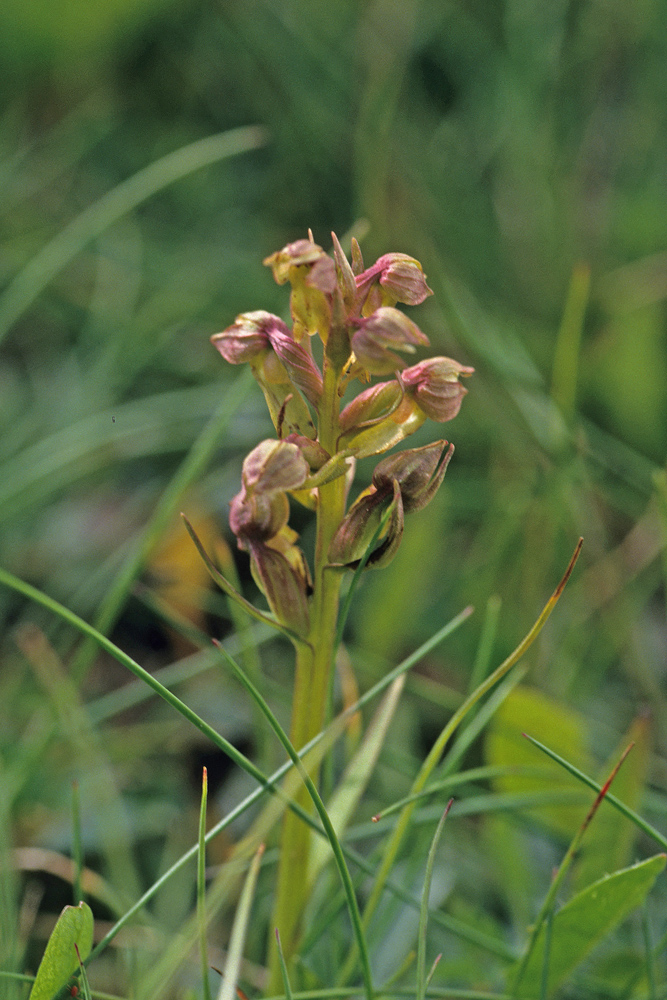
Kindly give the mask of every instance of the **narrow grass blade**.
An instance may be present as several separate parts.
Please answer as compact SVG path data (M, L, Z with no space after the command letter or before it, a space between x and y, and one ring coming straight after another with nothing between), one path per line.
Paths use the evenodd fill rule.
M373 773L404 686L405 674L395 680L373 718L355 755L341 779L333 796L327 804L327 810L333 826L338 836L342 836ZM309 878L313 885L329 855L326 845L321 839L312 843L308 871Z
M426 990L429 987L436 969L440 962L442 958L442 952L436 956L433 962L428 974L426 977Z
M186 516L182 514L184 524L215 583L223 590L225 594L250 616L261 622L266 623L292 640L295 644L303 644L304 640L290 629L276 619L261 611L240 595L218 570L213 561L209 556Z
M439 736L423 764L411 790L411 795L416 795L424 789L446 746L461 722L482 697L502 679L520 660L535 640L554 609L576 564L583 542L580 537L563 577L533 626L511 655L466 699L453 715ZM382 864L364 911L363 922L366 928L376 909L410 823L416 804L412 801L403 811L385 849ZM356 960L352 951L341 973L342 981L346 981Z
M384 677L364 693L357 702L346 710L346 715L359 710L380 694L398 677L408 671L427 655L467 620L472 614L474 610L473 606L468 606L438 630L427 640L394 668L386 673Z
M416 1000L424 1000L428 983L425 964L426 956L426 941L430 893L433 871L437 849L447 816L454 800L450 799L439 822L434 835L428 855L421 903L417 946L417 969Z
M484 990L470 989L451 987L431 987L428 992L428 996L438 1000L513 1000L508 994ZM337 987L310 989L292 993L292 1000L348 1000L356 995L349 988ZM414 1000L414 987L392 987L387 992L386 996L387 1000L395 997L399 999ZM282 996L268 997L267 1000L283 1000Z
M548 993L549 968L551 953L551 948L553 925L553 910L550 910L546 917L545 926L545 936L544 952L541 981L540 986L540 1000L546 1000Z
M596 822L587 835L586 849L578 856L573 878L572 891L577 891L596 881L605 874L623 868L636 859L634 844L638 835L637 827L614 809L603 809L596 818ZM623 747L633 743L633 750L614 782L615 796L634 809L640 808L651 764L653 736L651 721L647 713L641 713L632 722L622 737L621 743L610 756L601 774L608 773L614 761L618 759ZM533 748L524 741L525 750L533 752ZM552 738L544 732L543 737L550 743ZM565 776L563 771L559 770L559 776Z
M82 846L79 784L75 780L72 785L72 822L73 864L74 872L72 885L73 891L73 902L76 907L83 900L82 885L83 855Z
M531 928L531 932L527 946L518 968L514 982L514 989L517 993L539 936L543 929L543 925L548 916L552 914L558 891L570 867L579 848L584 835L600 806L625 758L632 748L631 744L625 751L600 790L578 830L575 834L552 881L541 908Z
M18 872L28 873L32 872L45 873L59 880L73 884L75 876L74 862L64 854L49 849L34 847L14 848L12 855L13 868ZM81 874L81 891L87 897L100 903L116 916L124 912L124 903L108 881L90 868L83 867Z
M408 952L403 961L395 971L387 982L383 983L382 994L385 996L390 995L393 984L400 981L407 972L416 959L416 951L413 949Z
M527 672L527 668L518 665L479 708L458 735L451 749L443 761L439 772L444 776L452 773L460 762L471 745L485 728L496 712L517 685L521 683Z
M15 641L47 696L53 715L53 732L67 742L72 762L80 775L94 775L94 780L88 784L88 806L94 810L99 826L99 841L112 884L121 886L125 905L136 896L140 884L135 855L131 848L132 837L127 805L120 795L103 740L91 724L81 699L81 693L42 630L27 622L16 628L14 635Z
M551 396L567 421L571 420L575 410L577 374L581 339L589 296L591 271L589 265L580 262L573 270L562 320L557 338L553 366Z
M102 722L127 709L139 705L155 694L140 681L131 680L126 685L86 703L86 709L93 723ZM210 637L206 636L207 644L201 651L185 657L155 671L154 675L164 686L171 687L192 679L213 668L219 669L219 654L210 644ZM273 631L261 625L250 625L251 640L259 646L273 637ZM243 641L233 634L224 640L225 646L233 656L243 651Z
M261 147L266 141L266 132L257 125L235 129L199 140L172 152L139 171L103 196L74 219L30 260L7 287L0 301L0 343L12 326L33 303L53 278L93 240L119 219L133 210L153 195L176 181L206 166L222 160Z
M164 391L120 404L104 411L91 413L64 427L51 431L3 461L3 474L0 483L0 515L4 521L25 517L26 513L42 510L58 493L70 490L81 477L93 475L101 470L108 470L110 454L120 454L129 462L192 447L192 437L201 424L211 420L220 403L220 390L213 385ZM246 382L245 370L238 378Z
M197 870L197 914L199 927L200 945L200 954L202 978L202 988L204 1000L211 1000L207 940L206 897L206 825L208 784L206 767L204 766L202 776L202 788L199 823Z
M484 621L474 663L469 682L468 693L473 692L483 681L487 675L491 663L491 659L497 628L501 606L501 599L497 596L491 596L487 602Z
M262 696L238 665L221 646L221 652L235 675L244 686L252 698L261 709L279 740L301 775L318 814L332 849L346 896L355 939L360 957L366 1000L373 1000L374 992L368 954L357 901L352 882L339 841L325 807L313 782L285 732Z
M641 830L667 850L667 838L638 814L627 806L612 794L607 792L605 800L634 823ZM537 748L547 755L584 784L597 792L601 792L603 786L534 738L525 733L527 739Z
M648 916L648 907L645 899L642 909L642 932L644 944L646 969L646 974L648 982L648 996L649 1000L657 1000L655 966L655 959L651 941L651 935Z
M393 814L400 811L407 804L428 798L460 785L495 779L506 775L538 777L544 778L546 772L538 768L533 768L487 765L444 777L430 784L419 793L398 800L376 814L371 819L373 823L380 824ZM458 815L471 814L471 804L480 803L479 810L529 808L534 804L543 805L556 801L578 801L579 797L574 790L543 790L538 792L498 793L492 792L460 799L453 807L453 812ZM354 837L357 831L351 829L350 834ZM581 793L581 802L586 801Z
M275 929L276 940L282 975L285 988L285 1000L292 1000L293 996L290 983L286 964L280 939L278 928Z
M235 915L223 978L217 1000L236 1000L236 989L243 956L243 951L257 879L264 850L264 844L260 846L254 857L247 875Z
M107 652L151 688L205 735L234 761L261 783L265 783L265 777L259 769L167 688L104 635L77 615L52 598L4 570L0 567L0 582L21 593L53 612L85 635L93 639Z
M91 992L85 968L81 956L78 945L75 943L75 949L79 965L79 976L80 992L84 1000L92 1000Z

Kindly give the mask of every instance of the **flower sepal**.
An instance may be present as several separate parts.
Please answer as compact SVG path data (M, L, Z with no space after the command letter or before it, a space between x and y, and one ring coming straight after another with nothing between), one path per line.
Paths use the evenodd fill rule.
M382 306L395 306L397 302L410 305L420 304L433 293L427 284L421 264L416 259L401 253L390 253L382 256L368 269L357 275L356 279L357 289L357 303L362 315L367 316Z
M377 544L367 560L368 567L379 567L387 565L395 555L402 537L405 513L422 509L431 501L442 482L454 448L445 441L439 441L419 448L406 450L381 461L374 471L371 484L357 499L342 522L332 541L329 552L329 561L333 566L356 568L376 536Z
M416 346L428 346L429 342L425 334L403 313L391 306L381 306L366 318L358 319L358 327L351 339L351 346L357 361L366 371L373 375L386 375L405 367L405 363L395 351L414 353Z
M375 546L366 561L366 567L380 568L389 563L396 553L403 534L403 505L398 483L393 483L390 491L379 491L371 486L359 496L342 522L333 539L329 551L329 563L332 567L355 569L375 540Z
M468 391L459 381L460 376L467 377L474 373L474 368L462 365L454 360L446 357L432 357L401 371L401 379L406 391L430 419L439 422L445 422L454 418L459 412L463 398Z
M296 241L266 258L263 263L272 268L274 278L278 284L291 283L290 307L293 321L293 334L295 341L300 342L304 336L318 334L326 343L331 317L330 299L336 285L336 275L334 262L309 234L309 238Z

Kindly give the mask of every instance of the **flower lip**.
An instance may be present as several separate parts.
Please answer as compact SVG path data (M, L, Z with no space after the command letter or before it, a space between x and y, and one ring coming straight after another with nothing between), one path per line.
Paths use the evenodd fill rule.
M221 332L213 335L210 340L219 352L229 363L238 364L250 361L270 347L268 331L271 326L280 325L287 331L287 327L280 318L262 310L239 314L233 324Z

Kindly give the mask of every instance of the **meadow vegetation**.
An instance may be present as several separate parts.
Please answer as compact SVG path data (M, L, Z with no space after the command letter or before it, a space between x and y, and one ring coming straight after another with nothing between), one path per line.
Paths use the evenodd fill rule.
M666 0L544 5L342 0L328 5L276 0L111 0L101 5L6 1L0 8L0 696L0 998L46 1000L57 994L147 998L295 996L653 998L667 996L664 851L667 847L666 664L667 546L667 215L664 210L667 145ZM209 339L257 309L292 328L295 304L261 260L309 235L330 263L334 230L346 255L357 240L366 266L395 252L419 261L432 294L397 303L431 346L399 322L409 373L433 356L458 359L468 392L456 419L444 428L426 420L396 452L359 445L357 416L343 429L357 461L348 507L364 489L379 491L376 468L407 447L449 462L445 479L407 519L389 566L360 569L396 527L396 491L387 493L372 529L337 535L342 615L326 625L336 667L294 729L294 651L310 632L310 584L302 572L291 604L282 603L238 519L243 463L260 443L304 430L298 411L324 420L308 363L271 411L246 365L224 364ZM290 872L299 904L288 918L275 899L289 829L309 856L302 880ZM311 566L318 566L321 537L314 512L292 498L289 521ZM371 385L394 377L363 337L353 328ZM309 740L310 791L291 756ZM340 490L337 478L313 485L305 474L285 487ZM314 350L314 363L326 370L326 345ZM32 983L50 938L42 980ZM274 924L290 924L278 943Z

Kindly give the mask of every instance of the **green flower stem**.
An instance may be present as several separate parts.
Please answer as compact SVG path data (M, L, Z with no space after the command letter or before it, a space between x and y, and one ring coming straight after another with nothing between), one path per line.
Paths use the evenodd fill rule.
M319 487L313 590L311 602L311 621L307 644L295 644L296 660L290 741L297 751L318 734L325 724L328 695L336 642L341 574L327 568L329 545L345 513L345 476ZM279 993L283 985L282 968L275 935L278 929L285 959L288 963L294 952L300 933L300 922L308 896L307 870L311 832L297 815L290 811L285 813L282 826L276 898L269 934L270 993ZM319 440L330 456L335 454L339 428L338 374L325 358L323 391L319 420ZM313 808L304 784L296 795L296 802L305 809ZM317 772L311 775L317 785Z

